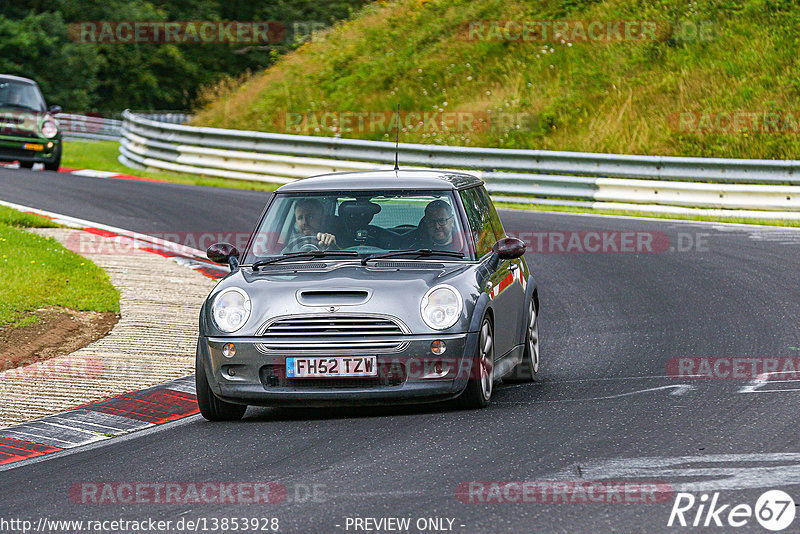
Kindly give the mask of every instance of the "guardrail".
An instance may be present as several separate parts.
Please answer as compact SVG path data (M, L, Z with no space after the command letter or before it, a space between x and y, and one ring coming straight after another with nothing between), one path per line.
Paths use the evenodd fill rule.
M63 136L68 139L83 139L120 140L122 136L122 120L98 116L64 113L54 115L59 123ZM176 124L185 124L191 115L181 112L167 112L151 112L136 114L138 116L161 122Z
M488 189L497 200L543 204L585 206L624 210L697 213L696 208L706 208L705 214L723 214L755 217L800 219L800 161L754 160L645 156L441 146L400 143L398 149L401 167L445 168L467 170L484 180ZM328 172L392 169L395 156L395 143L336 138L292 135L190 126L157 121L124 111L119 161L129 166L239 179L285 183L312 175Z
M100 117L64 113L60 113L55 115L64 138L83 139L118 140L122 137L122 121Z

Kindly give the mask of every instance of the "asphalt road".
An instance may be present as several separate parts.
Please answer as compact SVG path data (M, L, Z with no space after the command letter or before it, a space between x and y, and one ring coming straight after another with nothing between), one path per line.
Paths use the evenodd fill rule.
M800 389L791 382L673 377L678 358L800 359L800 231L502 210L501 215L508 231L531 242L527 258L539 281L541 305L542 366L540 383L497 388L490 408L480 411L454 411L440 406L294 411L250 407L243 423L210 424L198 417L5 469L0 476L0 519L206 520L207 529L215 518L278 518L280 532L375 532L356 528L355 518L411 518L411 532L660 532L690 528L667 528L676 495L661 494L663 503L583 502L577 488L592 481L661 482L674 492L691 492L699 501L684 514L689 525L708 494L697 530L730 531L728 512L739 503L754 507L759 496L769 489L782 489L800 503L800 449L798 448L797 409ZM210 231L249 232L266 200L264 193L0 169L0 199L146 233ZM287 489L287 500L274 504L79 504L70 498L70 488L85 481L192 482L209 481L282 483ZM562 234L565 245L576 232L642 232L664 247L630 253L558 251L548 248ZM568 481L560 502L500 502L488 481ZM490 502L462 502L456 490L471 481L482 481ZM719 518L724 526L703 528L709 503L719 492L717 508L729 504ZM435 524L417 530L416 521L427 518L447 518L438 530ZM737 531L765 531L753 516ZM799 517L787 531L798 532Z

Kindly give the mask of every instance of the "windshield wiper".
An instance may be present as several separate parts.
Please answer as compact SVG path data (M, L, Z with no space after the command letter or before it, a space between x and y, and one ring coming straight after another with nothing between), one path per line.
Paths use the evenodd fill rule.
M362 265L366 265L368 261L373 260L382 259L407 255L414 255L418 257L423 257L436 255L463 258L465 254L459 252L435 249L426 249L422 249L393 251L383 254L373 255L366 257L361 260Z
M266 260L260 260L252 264L253 271L257 271L259 267L266 265L271 264L290 259L297 259L307 257L312 259L325 257L328 256L345 256L347 257L358 256L358 252L354 251L321 251L314 251L287 253L278 257Z

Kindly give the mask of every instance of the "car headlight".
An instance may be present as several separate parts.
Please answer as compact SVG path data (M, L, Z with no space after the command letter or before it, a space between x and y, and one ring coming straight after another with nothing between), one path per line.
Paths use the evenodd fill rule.
M45 119L41 127L41 131L44 136L48 138L52 138L56 136L58 132L58 128L54 120L50 119Z
M230 333L237 331L246 323L250 315L251 309L251 300L245 291L238 288L229 288L219 293L215 298L212 307L212 316L217 327L223 332Z
M439 285L427 291L421 302L421 312L424 322L433 329L442 330L446 329L454 325L458 320L461 314L463 306L463 302L461 296L457 290L451 286L447 285Z

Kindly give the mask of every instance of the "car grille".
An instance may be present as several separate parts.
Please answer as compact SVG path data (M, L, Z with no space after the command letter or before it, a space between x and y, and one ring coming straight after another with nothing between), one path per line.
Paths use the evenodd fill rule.
M362 388L396 386L402 386L406 380L406 373L404 365L395 364L378 364L378 377L348 378L285 378L285 365L267 365L261 368L260 377L262 384L265 388L295 388L299 389L330 388Z
M21 157L25 158L44 157L44 152L40 151L25 150L21 148L3 147L0 150L0 156L3 156L3 159L7 160L8 158Z
M348 353L383 353L400 351L409 344L402 338L410 332L407 327L394 318L380 315L330 314L328 315L302 315L279 318L263 326L258 335L264 340L256 347L263 352L284 352L325 354Z

